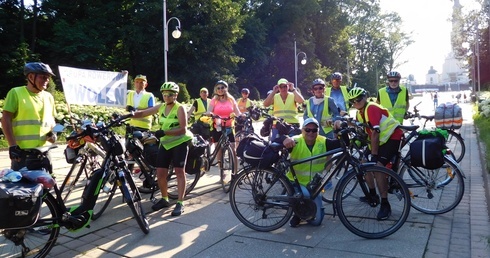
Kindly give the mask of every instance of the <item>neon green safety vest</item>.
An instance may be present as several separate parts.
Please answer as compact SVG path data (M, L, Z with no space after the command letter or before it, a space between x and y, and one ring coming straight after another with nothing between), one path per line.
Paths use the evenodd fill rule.
M328 134L331 130L332 132L333 128L329 126L326 126L326 121L330 119L331 117L329 110L328 102L328 98L324 98L323 105L324 103L323 113L322 111L321 121L319 121L325 134ZM311 111L310 106L310 100L308 100L306 104L307 111L308 117L314 118L315 117Z
M42 91L37 94L41 101L36 101L34 97L30 95L27 87L19 87L14 88L19 102L19 108L16 115L13 119L12 123L14 136L17 144L21 149L25 149L39 147L45 145L46 141L46 134L50 132L55 123L53 115L54 105L54 99L50 93ZM43 111L40 118L39 112L23 112L20 110L30 110Z
M164 112L166 107L165 103L161 105L158 113L159 115L159 122L161 126L161 130L166 131L180 126L178 118L178 108L182 105L176 101L175 104L172 108L167 117L164 116ZM180 144L188 141L192 139L192 134L187 128L185 134L174 136L166 135L160 138L160 144L167 150L179 145Z
M285 102L283 102L282 98L279 93L274 95L273 112L274 116L282 118L287 122L290 123L299 123L299 122L296 116L297 114L297 108L294 99L294 94L289 92Z
M250 99L247 98L246 103L245 101L245 105L243 108L242 99L244 98L239 98L237 101L238 106L240 111L241 112L243 113L247 111L246 109L251 106L251 102Z
M341 91L344 98L344 104L347 112L349 109L349 104L348 106L349 100L348 96L348 91L346 86L340 86ZM331 93L332 87L326 87L325 91L325 95L326 97L330 97Z
M152 125L152 120L153 118L152 115L140 118L131 118L129 122L130 125L136 127L147 129L151 129ZM141 99L137 107L135 107L136 109L140 110L147 109L148 107L148 102L152 95L151 93L144 91ZM127 105L133 106L134 107L134 95L137 93L131 89L129 92L128 90L127 101Z
M297 143L291 153L291 160L298 160L306 158L325 153L327 151L326 144L326 138L322 136L317 136L315 143L311 151L308 147L304 139L301 135L293 137ZM322 172L325 166L326 159L316 159L309 162L306 162L293 166L298 180L301 185L306 186L310 182L312 177L317 173ZM293 181L293 177L291 171L286 174L289 180Z
M379 144L380 146L387 142L395 130L400 124L392 115L388 112L389 116L387 117L383 115L380 122L380 128L379 126L380 134L379 139L380 143ZM358 121L362 123L368 123L369 119L367 114L367 110L369 106L374 105L380 108L381 109L388 111L388 110L380 105L376 103L372 102L368 102L365 108L365 111L364 116L367 120L365 122L359 112L359 110L356 115Z
M378 92L379 99L380 101L380 105L388 109L388 110L400 124L403 124L404 117L406 112L407 104L406 98L407 92L406 88L402 86L400 86L401 91L398 93L397 98L394 105L393 105L391 101L388 93L385 88L380 89Z
M197 102L197 108L198 109L194 110L194 115L196 122L206 111L207 113L207 109L204 107L203 100L201 98L197 98L195 101ZM209 107L210 101L212 100L208 99L207 100L207 106L205 107Z

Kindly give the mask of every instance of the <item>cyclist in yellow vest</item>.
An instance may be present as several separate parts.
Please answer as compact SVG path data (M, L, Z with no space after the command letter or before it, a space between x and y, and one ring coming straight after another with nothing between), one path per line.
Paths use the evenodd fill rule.
M178 195L177 203L171 214L173 216L180 216L184 211L184 206L183 202L186 185L186 175L184 170L189 149L188 145L192 137L192 133L187 130L187 113L184 106L176 101L179 90L179 86L173 82L165 82L160 89L163 95L164 103L145 110L135 112L133 117L139 118L158 113L160 128L154 135L160 139L160 144L156 163L158 184L163 198L151 207L156 211L169 206L167 188L167 179L169 167L171 163L177 177Z
M284 146L287 148L292 148L291 154L291 161L303 159L328 152L326 151L341 147L339 141L335 139L329 139L318 134L320 128L318 121L314 118L309 118L303 121L302 134L291 138L287 137L282 141ZM324 170L326 159L318 159L300 164L296 165L293 167L300 185L294 187L299 187L305 196L309 197L310 193L306 186L316 174L320 173ZM322 207L322 195L320 194L315 198L316 210L315 217L308 220L309 224L317 226L321 224L324 217L324 210ZM290 221L290 227L297 227L302 219L295 214ZM292 181L294 180L291 172L288 172L286 176Z
M155 99L153 94L145 90L148 85L147 78L145 75L140 74L135 77L134 82L134 90L129 90L127 94L127 105L126 109L129 111L142 110L153 107L155 104ZM129 122L131 126L135 127L136 130L147 131L151 129L153 116L152 115L140 118L132 118Z
M304 99L293 83L287 81L287 79L281 78L273 88L272 93L267 96L263 103L264 107L268 107L273 104L273 115L277 117L283 118L287 122L295 126L299 127L299 121L297 117L297 104L302 104L304 101ZM277 129L273 126L271 139L275 139L278 133Z
M409 108L409 95L406 87L400 85L400 81L401 77L400 73L395 71L391 71L387 74L388 82L388 86L384 88L379 89L378 94L377 100L376 102L387 109L395 118L400 124L403 124L404 117Z
M311 98L306 101L306 108L304 114L304 121L308 118L315 118L319 123L320 135L326 137L330 138L334 138L333 129L333 121L338 120L339 113L339 109L333 99L333 98L325 96L325 83L322 79L318 78L312 82L311 90L313 94Z
M3 132L9 145L9 156L11 160L11 169L18 170L25 166L25 152L22 150L32 148L43 146L47 142L54 143L56 140L56 135L51 131L55 124L55 119L56 114L53 95L46 91L49 81L54 74L49 65L39 62L26 63L23 70L27 80L27 86L16 87L10 90L5 98L1 123ZM51 162L49 156L45 168L52 172Z
M333 98L337 106L340 110L340 115L342 116L348 113L350 107L348 97L348 91L346 86L341 86L342 80L342 74L338 72L336 72L331 75L330 81L331 83L331 87L327 87L325 92L325 96Z
M201 116L205 113L206 113L211 100L211 99L208 98L208 89L204 87L200 89L200 98L195 99L191 107L188 112L188 117L190 117L192 113L194 116L194 121L198 121Z
M349 92L349 102L358 110L356 116L358 121L368 125L366 129L370 142L371 161L376 163L380 166L386 166L398 152L403 133L401 129L397 128L400 124L391 114L387 109L373 102L367 102L367 92L362 88L354 87ZM391 214L391 207L388 201L388 179L383 176L377 175L377 173L372 173L375 175L367 174L366 179L370 192L369 196L361 197L359 201L365 202L373 207L377 207L381 203L377 216L378 220L387 220ZM375 191L377 186L379 194Z
M241 113L243 113L247 112L247 107L248 109L251 105L252 106L251 100L249 98L250 90L247 88L243 88L241 91L241 93L242 97L237 100L237 104L239 109Z

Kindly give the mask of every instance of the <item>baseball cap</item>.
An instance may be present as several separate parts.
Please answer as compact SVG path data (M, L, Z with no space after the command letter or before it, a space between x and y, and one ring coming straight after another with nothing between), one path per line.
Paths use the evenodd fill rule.
M288 83L288 80L284 78L282 78L278 80L277 85L286 84Z
M208 89L204 87L200 89L200 93L201 92L203 91L208 92Z
M304 119L303 126L304 127L309 124L312 123L314 123L318 128L319 126L319 125L318 121L314 118L307 118L305 121Z
M139 74L137 75L136 76L134 80L138 80L139 79L140 80L147 81L147 77L145 75Z

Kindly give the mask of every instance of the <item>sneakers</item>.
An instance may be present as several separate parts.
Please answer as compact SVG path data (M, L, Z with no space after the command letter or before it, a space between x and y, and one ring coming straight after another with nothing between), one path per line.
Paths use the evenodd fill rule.
M184 205L178 202L177 203L174 209L171 214L171 216L180 216L184 211Z
M140 193L144 193L146 194L151 193L153 192L152 188L143 186L139 186L141 187L138 187L138 189Z
M381 205L380 209L377 215L377 219L380 220L384 220L388 219L391 214L391 207L389 203L387 202L382 202Z
M290 227L296 228L294 227L296 227L300 224L301 220L298 216L294 215L291 219L289 223Z
M164 199L160 199L158 202L151 207L154 211L157 211L163 208L171 206L170 205L168 201Z
M380 199L379 195L375 194L377 195L371 196L364 196L359 198L360 201L366 203L368 203L371 207L375 207L380 203Z

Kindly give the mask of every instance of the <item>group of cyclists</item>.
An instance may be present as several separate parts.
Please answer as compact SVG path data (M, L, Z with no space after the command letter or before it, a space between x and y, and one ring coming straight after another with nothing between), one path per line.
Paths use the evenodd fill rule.
M396 127L403 122L403 117L409 106L408 90L399 84L401 76L398 72L392 71L387 74L388 86L379 89L377 103L368 102L368 92L362 88L355 87L350 89L342 85L342 73L336 72L330 76L330 86L322 79L318 78L311 83L310 90L314 96L306 100L294 84L283 78L279 79L263 102L264 107L272 107L272 114L299 128L300 124L297 115L297 105L305 105L301 135L293 136L278 135L278 131L273 124L271 139L279 142L291 149L291 159L301 159L338 147L338 141L334 133L339 124L338 118L348 113L350 106L357 109L357 120L370 125L366 130L370 139L370 159L382 166L386 165L397 151L403 132ZM145 90L148 84L146 76L138 74L134 80L134 90L128 91L127 110L134 113L129 124L140 130L150 130L152 126L152 115L158 115L159 130L154 133L160 142L156 164L158 184L162 197L151 208L156 211L170 206L167 190L167 177L170 164L175 171L178 187L178 199L171 216L180 216L184 211L184 198L186 183L185 164L192 134L188 129L189 116L193 115L197 121L203 115L223 117L242 116L251 104L249 97L250 90L246 88L241 90L241 98L236 100L228 91L228 83L222 80L215 83L212 97L208 98L209 93L207 88L200 89L200 97L196 99L189 110L176 100L181 88L174 82L166 82L159 88L164 100L162 104L156 104L154 95ZM53 97L46 91L50 78L55 75L47 64L37 62L26 64L24 70L28 85L11 89L5 100L2 121L2 127L9 146L9 154L12 161L12 169L19 169L25 161L25 156L22 150L42 146L48 141L53 143L57 137L52 132L55 114ZM377 216L377 220L386 220L390 215L391 209L387 199L388 183L386 178L377 178L375 173L369 181L370 195L360 199L361 202L368 202L371 206L381 205ZM298 165L294 168L297 173L301 185L296 187L304 190L307 183L324 168L321 160L316 163ZM323 218L323 211L320 198L316 203L319 208L315 218L307 222L314 225L320 225ZM211 137L216 142L222 136L221 123L214 122ZM293 216L289 225L295 227L301 224L299 217ZM234 133L228 135L233 151L235 147ZM230 127L234 121L228 120L224 126Z

